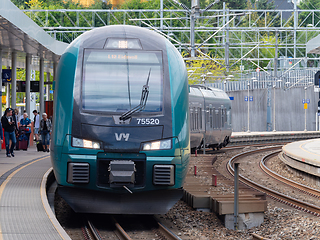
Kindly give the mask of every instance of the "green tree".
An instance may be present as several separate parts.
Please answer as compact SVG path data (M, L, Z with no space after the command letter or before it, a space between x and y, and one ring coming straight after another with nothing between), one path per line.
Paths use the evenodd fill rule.
M224 0L226 1L221 1L212 8L217 9L223 9L223 2L227 3L226 4L226 8L228 8L232 10L235 9L245 9L247 5L247 0Z
M302 9L320 9L320 2L317 0L301 0L298 5L299 8Z
M189 83L190 85L203 83L202 82L204 78L207 83L211 82L220 81L224 79L226 74L226 69L222 65L223 63L220 65L214 61L208 58L201 56L200 55L197 59L187 60L186 59L186 64L189 70L193 70L189 74ZM210 75L207 73L211 73Z

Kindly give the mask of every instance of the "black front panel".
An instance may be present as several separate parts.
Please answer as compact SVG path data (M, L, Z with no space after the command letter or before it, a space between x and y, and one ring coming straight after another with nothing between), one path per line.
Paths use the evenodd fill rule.
M81 131L84 136L89 136L93 139L103 142L103 146L104 150L109 151L122 151L139 152L141 142L144 142L162 138L163 126L143 127L109 127L92 125L82 124Z
M121 153L123 154L117 153L119 154L115 153L114 154L110 153L100 153L99 155L98 153L97 166L98 171L97 174L98 174L97 181L97 186L104 187L110 187L109 178L110 172L108 171L110 162L112 161L121 160L130 160L134 162L136 171L135 172L135 180L134 187L142 187L145 185L145 181L146 175L145 177L146 167L146 156L143 154L131 154Z

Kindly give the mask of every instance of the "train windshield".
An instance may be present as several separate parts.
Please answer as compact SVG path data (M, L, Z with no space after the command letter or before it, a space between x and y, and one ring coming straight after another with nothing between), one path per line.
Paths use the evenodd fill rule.
M145 51L136 51L120 50L116 51L100 50L85 49L84 54L82 89L82 109L88 111L99 111L115 113L121 113L126 112L140 104L141 95L143 86L146 85L148 78L149 93L145 107L141 112L148 112L153 113L162 111L163 72L162 67L162 55L160 51L153 52Z

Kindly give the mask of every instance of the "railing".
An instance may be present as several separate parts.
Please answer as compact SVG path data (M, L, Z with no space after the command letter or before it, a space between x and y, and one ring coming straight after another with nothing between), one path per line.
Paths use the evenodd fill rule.
M207 86L224 90L227 92L234 91L253 89L257 89L276 88L283 88L284 90L288 90L293 87L309 86L314 84L314 77L316 72L320 70L319 68L310 68L306 69L295 69L287 71L277 71L277 78L274 77L271 72L255 72L245 75L241 75L237 78L229 81L223 80L218 82L212 83L206 83Z

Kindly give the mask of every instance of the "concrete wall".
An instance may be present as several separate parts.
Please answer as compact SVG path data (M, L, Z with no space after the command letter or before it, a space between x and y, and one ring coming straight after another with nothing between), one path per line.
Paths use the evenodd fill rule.
M305 90L304 87L295 87L285 91L280 88L275 88L275 131L303 131L305 128L305 111L307 111L307 131L316 131L316 114L318 106L319 94L314 92L313 85ZM268 89L255 89L250 91L250 96L253 96L253 101L249 101L250 107L250 131L267 131L267 111ZM232 123L234 132L248 131L248 102L244 101L245 98L248 94L248 90L243 91L238 91L226 92L230 97L234 97L232 104ZM274 89L270 88L271 109L271 130L273 130ZM304 110L304 106L301 100L305 98L305 93L306 91L306 98L311 100L307 110Z

